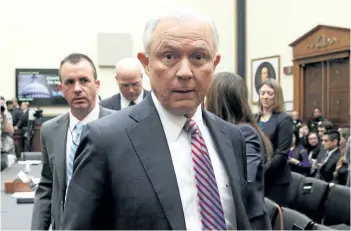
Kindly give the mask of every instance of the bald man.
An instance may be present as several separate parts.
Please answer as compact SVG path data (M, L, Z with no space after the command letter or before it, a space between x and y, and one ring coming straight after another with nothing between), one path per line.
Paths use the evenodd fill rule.
M139 60L135 58L125 58L116 63L116 75L115 77L120 90L120 93L114 95L106 99L101 101L100 104L103 107L114 110L120 110L139 103L146 97L149 91L145 90L142 85L143 77L143 68Z

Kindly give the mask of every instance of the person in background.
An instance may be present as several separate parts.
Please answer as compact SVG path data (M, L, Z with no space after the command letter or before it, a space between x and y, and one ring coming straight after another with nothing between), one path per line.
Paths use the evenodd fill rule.
M299 115L297 111L293 111L292 110L291 115L293 122L293 128L294 132L298 132L302 125L302 121L299 117Z
M100 102L100 105L106 108L114 110L120 110L139 103L146 97L149 92L143 88L143 67L138 59L128 57L124 58L117 63L115 70L116 70L116 74L115 78L119 87L120 93L114 95L109 98L105 99Z
M6 103L8 112L12 115L13 120L13 124L17 124L18 121L21 115L21 111L18 107L14 107L13 102L11 100L7 100Z
M15 125L14 129L17 130L22 130L23 134L26 132L28 124L29 112L29 102L24 102L24 101L20 103L20 107L21 113L16 124Z
M298 131L298 134L299 146L300 144L306 148L307 148L308 143L308 139L309 129L307 124L303 123L302 123Z
M97 74L95 66L91 59L86 55L78 53L74 53L67 56L61 61L59 71L60 82L59 88L69 105L69 112L58 116L42 124L41 131L42 168L40 181L35 193L35 198L32 219L31 230L48 230L51 226L52 230L61 229L62 221L62 216L67 188L73 172L73 165L75 152L85 125L89 122L111 114L114 111L100 107L96 101L100 82L97 78Z
M291 171L299 173L305 175L309 175L310 169L312 163L309 159L307 150L301 145L300 144L299 137L295 131L293 135L292 145L290 149L288 163L289 161Z
M318 135L320 139L322 139L326 131L333 129L334 127L333 123L327 120L325 120L321 122L318 125Z
M346 185L348 176L348 169L349 167L347 162L346 161L346 155L347 149L346 151L347 141L350 136L350 129L348 128L342 128L338 130L340 134L340 141L339 145L340 153L340 157L337 163L336 168L334 172L334 182L339 184Z
M1 171L7 167L9 163L8 162L8 155L12 155L15 156L15 147L13 137L14 129L11 114L8 112L6 104L4 97L1 96L0 102L1 108L0 118L1 126L1 140L0 144L1 154Z
M332 182L334 178L333 174L336 168L336 166L341 154L340 153L339 145L340 139L340 135L338 131L336 130L329 130L323 135L322 140L322 144L324 148L325 152L321 152L322 156L323 154L322 161L316 166L318 167L318 171L316 177L327 182Z
M325 119L322 114L322 111L320 107L315 107L313 110L313 117L312 119L308 121L309 130L312 131L318 131L318 125L325 120Z
M20 108L18 101L16 97L13 97L12 99L12 103L14 108Z
M265 196L274 201L281 206L288 206L288 195L291 178L291 173L288 162L289 153L293 136L293 126L291 117L284 112L284 100L281 87L275 79L271 78L261 83L259 90L259 101L258 105L260 110L256 117L257 122L262 130L269 138L273 147L273 154L270 160L265 164Z
M307 150L308 154L309 161L312 163L310 174L310 176L315 176L316 172L317 174L318 166L323 160L321 157L322 155L321 153L325 152L322 146L317 132L310 132L307 137L308 138L308 142L306 146L305 146Z
M213 113L227 122L235 124L240 128L244 135L246 141L247 161L248 193L246 194L247 206L249 209L247 213L253 230L272 230L270 219L265 205L264 194L264 165L272 153L272 147L269 140L259 128L251 111L248 99L248 90L244 79L237 74L226 72L221 72L216 74L210 90L205 100L207 110Z
M150 79L151 93L137 105L115 112L110 116L88 124L76 153L75 170L67 192L63 223L63 230L74 230L78 229L91 230L97 229L102 230L137 230L242 230L251 229L246 210L244 196L247 192L246 181L246 149L245 140L239 128L204 110L201 105L211 86L213 75L220 58L218 51L218 35L216 27L212 20L196 10L185 8L173 8L153 17L146 25L143 38L145 51L138 53L138 57Z

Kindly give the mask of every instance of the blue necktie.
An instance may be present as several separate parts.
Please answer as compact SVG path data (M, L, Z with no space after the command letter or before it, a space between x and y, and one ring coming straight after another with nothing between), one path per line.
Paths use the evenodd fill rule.
M79 122L79 123L76 124L71 134L72 135L72 139L70 153L68 158L67 175L67 187L72 177L73 169L74 159L77 147L80 141L80 138L82 130L84 126L83 124Z

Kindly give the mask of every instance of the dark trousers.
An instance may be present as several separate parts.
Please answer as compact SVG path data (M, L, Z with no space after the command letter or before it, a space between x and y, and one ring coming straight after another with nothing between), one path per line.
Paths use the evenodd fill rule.
M290 183L286 184L270 184L272 185L266 184L265 187L265 197L267 197L272 200L276 203L281 207L288 207L289 189Z

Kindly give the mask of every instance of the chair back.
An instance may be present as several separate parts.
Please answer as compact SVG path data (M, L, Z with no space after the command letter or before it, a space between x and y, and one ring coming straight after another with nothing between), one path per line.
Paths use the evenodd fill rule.
M319 179L314 178L310 177L305 177L304 181L300 189L295 209L300 212L311 218L315 222L320 223L323 217L324 211L324 204L328 193L329 187L328 183Z
M350 188L346 186L335 184L331 184L330 191L327 198L325 205L324 221L323 224L328 226L333 225L344 224L348 226L350 226Z
M289 188L288 201L288 207L294 209L296 205L299 193L300 192L304 182L305 176L304 176L301 174L295 172L291 172L292 176L292 180L291 180Z
M284 226L284 230L311 230L313 226L314 222L310 218L303 214L295 210L288 208L282 207L283 221Z

